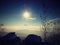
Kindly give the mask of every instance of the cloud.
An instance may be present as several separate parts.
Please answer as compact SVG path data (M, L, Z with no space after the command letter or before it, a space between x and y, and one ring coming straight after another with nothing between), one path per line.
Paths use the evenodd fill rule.
M36 18L29 18L29 20L36 20Z
M22 30L40 30L42 28L39 26L33 26L27 25L29 26L24 26L20 25L22 26L4 26L5 29L9 31L13 31Z
M36 18L33 18L31 17L24 20L30 21L31 20L36 20Z

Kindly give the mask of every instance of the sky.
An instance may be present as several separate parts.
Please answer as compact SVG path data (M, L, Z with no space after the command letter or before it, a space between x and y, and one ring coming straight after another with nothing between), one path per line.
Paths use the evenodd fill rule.
M44 16L45 18L46 16L46 20L56 19L54 18L60 18L60 4L59 0L0 0L0 24L9 25L22 25L20 26L24 25L28 24L26 25L31 25L36 26L34 25L39 26L41 25L41 20L45 21L43 20L45 20ZM31 17L29 18L31 19L25 20L23 14L24 14L24 10L25 11L29 12ZM41 19L41 18L42 18L42 19Z

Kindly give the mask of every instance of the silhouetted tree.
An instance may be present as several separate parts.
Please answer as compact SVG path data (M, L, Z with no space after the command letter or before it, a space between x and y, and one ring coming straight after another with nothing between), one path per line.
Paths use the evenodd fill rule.
M31 34L27 36L24 41L23 40L24 45L40 45L42 41L41 37L33 34Z
M1 27L5 26L3 25L5 24L0 24L0 30L3 31L5 29Z
M15 34L15 32L10 32L12 33L9 33L0 39L0 45L21 45L21 40L19 36L18 38Z

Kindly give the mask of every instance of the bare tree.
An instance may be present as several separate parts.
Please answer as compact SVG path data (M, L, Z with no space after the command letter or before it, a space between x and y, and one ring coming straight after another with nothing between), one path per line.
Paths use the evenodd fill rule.
M46 27L46 23L47 15L47 11L48 7L46 3L43 2L43 6L42 4L43 8L42 11L43 9L43 13L44 15L41 14L40 16L42 25L43 25L44 35L44 41L46 41L46 33L47 35Z

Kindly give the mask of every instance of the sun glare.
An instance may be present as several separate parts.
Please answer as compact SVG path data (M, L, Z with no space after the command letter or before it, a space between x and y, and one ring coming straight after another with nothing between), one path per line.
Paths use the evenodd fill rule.
M25 19L29 19L30 17L30 13L27 11L25 11L23 15Z

